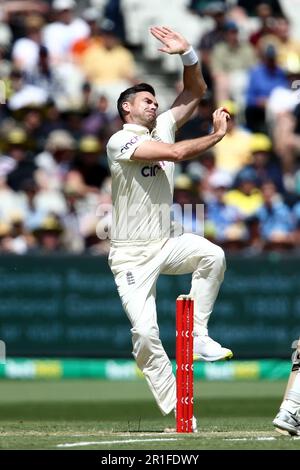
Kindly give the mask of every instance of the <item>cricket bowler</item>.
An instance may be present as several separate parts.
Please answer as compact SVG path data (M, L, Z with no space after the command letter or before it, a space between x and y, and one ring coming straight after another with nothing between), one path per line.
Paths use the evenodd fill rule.
M191 233L173 234L168 218L173 200L174 176L174 164L198 157L200 153L210 149L226 135L229 113L222 107L213 112L213 130L209 135L175 143L175 133L191 116L205 92L206 87L195 51L181 34L165 26L150 27L151 34L163 44L158 51L169 54L179 54L183 64L183 90L177 97L169 110L158 116L158 104L153 86L143 83L121 92L117 105L124 128L112 135L107 146L107 155L112 178L113 221L109 262L123 307L132 325L133 356L146 379L160 410L164 415L174 411L176 406L176 383L171 364L160 339L156 307L156 283L160 274L177 275L192 273L191 289L189 295L193 297L195 306L194 331L194 358L205 361L214 361L232 358L233 352L212 339L208 333L208 323L225 272L225 259L223 250L201 236ZM196 418L193 418L193 431L197 430Z

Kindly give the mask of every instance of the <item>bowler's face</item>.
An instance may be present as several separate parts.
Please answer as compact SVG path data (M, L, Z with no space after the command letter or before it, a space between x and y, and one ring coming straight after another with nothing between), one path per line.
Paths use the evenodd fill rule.
M148 92L140 92L135 95L132 101L129 102L130 106L130 114L129 112L131 122L142 125L146 127L151 130L155 127L157 115L158 104L155 96Z

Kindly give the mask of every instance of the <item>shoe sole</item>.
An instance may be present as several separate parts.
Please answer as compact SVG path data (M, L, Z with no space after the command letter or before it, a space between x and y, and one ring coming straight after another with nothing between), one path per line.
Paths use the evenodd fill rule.
M296 436L297 434L298 436L298 431L291 425L290 425L284 421L282 421L279 419L275 419L273 422L274 425L277 431L282 433L282 431L286 432L290 435ZM278 431L279 430L281 431Z
M281 434L282 435L287 436L291 436L291 435L288 431L281 429L276 426L275 427L275 431Z
M213 362L221 360L229 360L233 358L233 353L234 352L230 351L225 355L212 357L208 358L204 356L194 354L193 358L195 361L200 360L202 360L206 362Z

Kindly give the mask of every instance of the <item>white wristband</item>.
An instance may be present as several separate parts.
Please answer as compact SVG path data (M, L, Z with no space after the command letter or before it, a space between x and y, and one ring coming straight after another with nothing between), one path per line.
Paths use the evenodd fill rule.
M198 61L198 57L193 47L191 46L187 51L182 54L181 55L181 59L184 66L190 66L196 64Z

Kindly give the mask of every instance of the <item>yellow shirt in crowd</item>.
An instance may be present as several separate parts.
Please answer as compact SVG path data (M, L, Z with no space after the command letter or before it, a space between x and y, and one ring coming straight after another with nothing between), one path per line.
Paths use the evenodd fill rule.
M216 166L219 170L225 171L230 173L235 174L250 162L251 153L250 150L250 144L251 134L239 128L234 128L230 133L226 134L222 140L215 146Z
M80 65L89 80L96 85L102 85L121 80L129 80L133 78L135 74L135 65L133 55L127 49L120 45L118 45L111 49L107 49L99 44L94 44L86 50L82 55L80 61Z
M261 193L258 189L254 188L249 196L237 189L229 191L228 193L224 195L224 202L229 205L236 207L242 215L246 216L250 216L255 214L260 207L261 207L263 203L263 199Z

